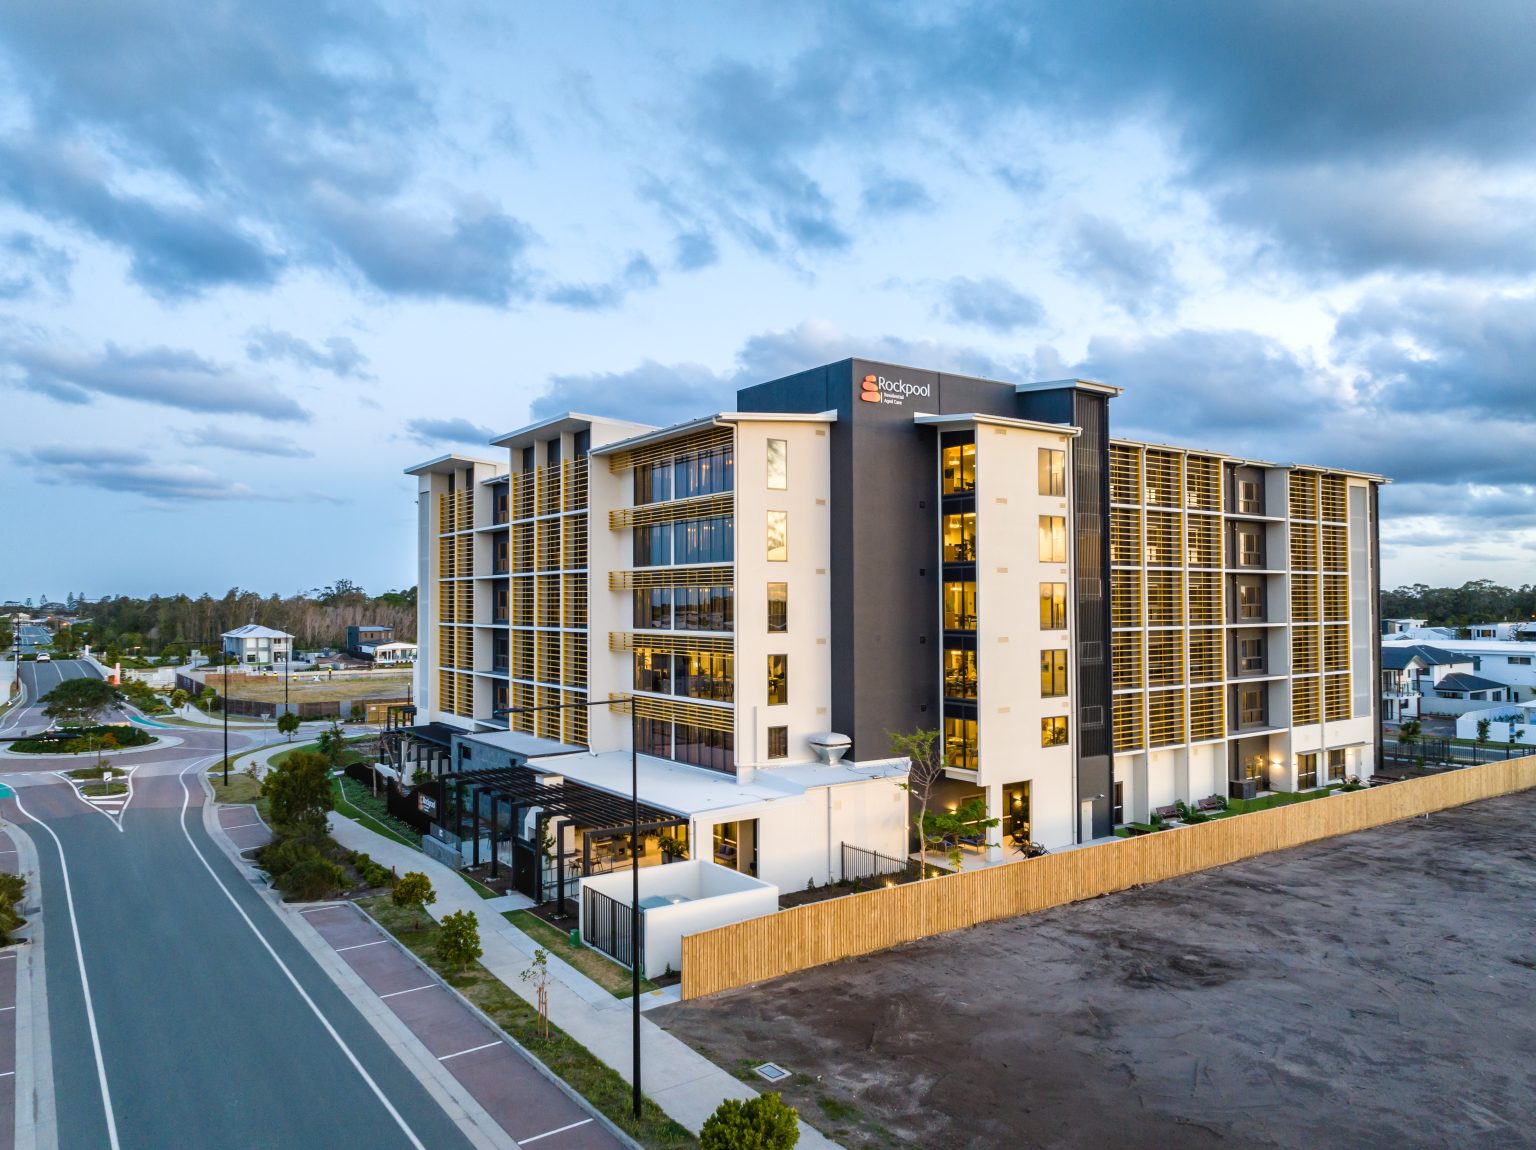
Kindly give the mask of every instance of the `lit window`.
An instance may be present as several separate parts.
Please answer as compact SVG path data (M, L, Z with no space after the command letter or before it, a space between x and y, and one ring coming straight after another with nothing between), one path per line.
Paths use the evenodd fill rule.
M1067 623L1066 584L1058 582L1040 583L1040 625L1042 630L1055 630L1066 629Z
M1066 476L1065 451L1052 449L1040 448L1038 452L1039 493L1043 495L1056 496L1065 496Z
M769 438L766 442L767 448L767 488L777 490L787 490L787 440Z
M972 441L945 445L941 459L942 493L948 495L969 493L975 489L976 444Z
M974 511L944 515L942 521L943 561L947 563L962 562L974 562L976 558L976 515Z
M767 733L767 759L779 759L787 757L788 751L788 726L769 726Z
M943 586L943 595L944 629L949 630L975 630L977 626L977 601L976 582L946 582Z
M1065 563L1067 559L1065 516L1040 516L1039 521L1039 533L1040 561L1050 563Z
M955 649L945 649L944 654L944 694L946 698L963 699L975 699L977 692L977 669L976 654L975 650Z
M945 716L945 766L953 768L973 771L979 769L977 742L977 723L974 719Z
M774 582L767 585L767 629L769 633L787 633L787 582Z
M788 512L771 510L767 512L767 560L771 562L788 562L787 532Z
M1042 718L1042 747L1051 747L1065 745L1068 740L1068 720L1064 715Z
M1067 695L1067 663L1065 650L1041 650L1041 697L1060 697Z
M767 656L767 672L768 680L767 699L768 705L787 705L787 654L772 654Z

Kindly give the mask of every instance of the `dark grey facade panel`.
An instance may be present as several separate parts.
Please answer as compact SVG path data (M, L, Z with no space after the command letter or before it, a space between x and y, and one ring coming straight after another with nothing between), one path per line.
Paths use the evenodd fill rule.
M1111 637L1110 602L1110 558L1107 544L1109 497L1109 425L1108 396L1074 388L1073 421L1082 433L1072 442L1074 540L1076 564L1074 586L1077 651L1085 644L1097 644L1100 651L1109 650ZM1112 673L1109 659L1086 663L1078 656L1074 739L1079 802L1093 802L1092 835L1099 838L1112 833ZM1102 721L1092 726L1084 720L1089 710Z

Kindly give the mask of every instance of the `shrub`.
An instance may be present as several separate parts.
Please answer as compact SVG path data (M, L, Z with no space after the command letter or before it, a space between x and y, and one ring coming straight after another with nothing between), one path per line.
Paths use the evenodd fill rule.
M461 971L480 958L482 953L477 924L477 917L473 911L458 911L449 914L441 920L436 952L437 959L452 969Z
M1228 810L1228 801L1226 797L1218 794L1212 794L1204 801L1215 805L1217 810Z
M11 932L23 924L24 920L16 909L16 905L24 898L26 882L23 876L0 872L0 946L9 945L12 941Z
M392 900L396 906L407 908L412 907L422 909L435 902L436 896L428 876L421 872L407 872L395 884L392 894Z
M313 857L305 858L290 868L274 882L277 887L292 898L298 900L314 900L328 897L339 893L345 884L345 875L341 868L317 854Z
M332 793L329 764L323 756L312 752L295 751L281 765L269 770L262 783L262 794L268 799L272 824L280 835L317 839L324 836L326 828L326 813L332 809Z
M784 1104L776 1093L767 1093L744 1102L734 1099L725 1099L704 1124L699 1139L701 1150L789 1150L798 1143L797 1110Z

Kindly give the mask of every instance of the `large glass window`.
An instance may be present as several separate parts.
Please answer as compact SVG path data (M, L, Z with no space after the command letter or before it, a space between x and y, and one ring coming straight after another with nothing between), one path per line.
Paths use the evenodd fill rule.
M673 463L674 497L679 499L726 492L733 489L733 447L726 446L679 455Z
M670 694L672 689L671 684L672 662L670 653L644 648L637 648L634 654L634 686L636 690L662 694Z
M733 629L733 588L729 585L711 585L702 587L680 587L672 589L671 593L674 609L674 628L681 631L728 631Z
M948 767L973 771L979 769L979 760L977 744L977 724L976 719L946 716L944 721L945 737L945 762Z
M772 633L787 633L787 582L772 582L767 585L767 632Z
M672 525L663 524L636 527L633 531L633 560L636 567L667 565L671 562Z
M787 534L788 512L780 510L769 510L767 514L766 526L767 560L771 562L787 562L788 556Z
M1067 695L1067 652L1063 650L1041 650L1041 697L1060 697Z
M674 760L730 774L734 771L733 756L733 736L731 732L714 730L689 724L679 723L673 726L673 750L671 756Z
M1042 448L1038 449L1039 493L1043 495L1056 496L1065 496L1066 476L1066 454L1064 450Z
M634 595L634 607L633 624L636 629L650 629L663 630L671 628L671 588L650 588L635 590Z
M1239 620L1261 620L1263 616L1263 588L1258 582L1240 581L1238 585L1239 597Z
M943 556L944 562L974 562L976 558L976 515L974 511L945 514L942 521Z
M1262 548L1261 539L1258 528L1238 527L1237 534L1239 566L1258 567L1262 565Z
M960 699L975 699L977 692L977 667L976 652L972 650L946 649L944 653L944 693L946 697Z
M1041 719L1042 747L1051 747L1065 745L1068 741L1068 719L1064 716L1053 716Z
M942 491L945 495L969 493L975 490L976 474L976 447L974 442L950 443L946 436L946 445L942 450L941 466L942 476Z
M725 653L700 652L674 655L674 681L676 694L692 698L724 702L733 702L734 676L732 655Z
M787 441L782 439L768 439L766 443L767 447L767 488L774 490L787 490Z
M707 518L682 520L671 525L673 538L673 563L680 564L718 562L729 562L733 557L733 516L719 516ZM636 528L637 536L645 528Z
M1040 625L1043 630L1058 630L1067 628L1066 584L1059 582L1040 583Z
M943 583L943 597L944 629L949 630L975 630L977 626L977 600L976 583L972 581L958 581Z
M639 505L668 500L671 496L672 463L669 461L638 464L634 470L634 504Z
M1297 789L1314 789L1317 785L1318 753L1312 752L1299 754L1297 761Z
M1066 521L1064 516L1040 516L1039 521L1039 541L1040 561L1050 563L1063 563L1067 562Z
M788 656L784 654L769 654L767 658L767 705L784 705L788 702L787 671Z
M1328 749L1328 778L1329 782L1345 780L1346 775L1346 750L1342 748Z
M1246 687L1239 690L1239 722L1241 726L1262 725L1265 721L1265 690L1261 687Z

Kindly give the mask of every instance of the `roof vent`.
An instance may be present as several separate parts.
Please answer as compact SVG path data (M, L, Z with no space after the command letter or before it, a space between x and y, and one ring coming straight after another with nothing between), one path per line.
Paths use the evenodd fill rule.
M821 732L807 736L807 742L820 762L826 765L837 765L851 747L851 739L846 735L834 732Z

